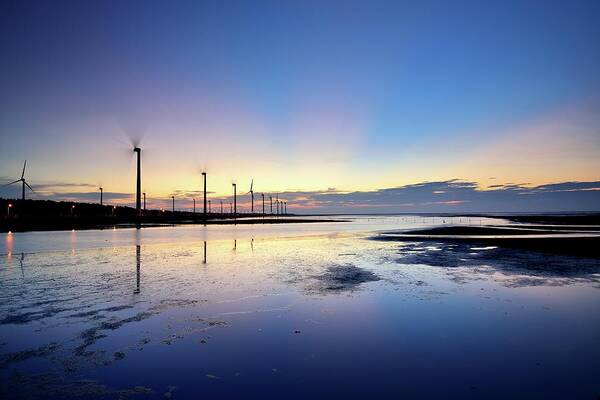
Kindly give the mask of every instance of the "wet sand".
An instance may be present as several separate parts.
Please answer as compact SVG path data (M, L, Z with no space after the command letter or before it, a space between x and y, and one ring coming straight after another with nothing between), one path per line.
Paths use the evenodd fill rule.
M576 226L550 226L538 225L532 226L521 225L517 226L447 226L424 229L384 232L377 236L377 240L465 242L493 246L540 251L547 253L576 255L600 258L600 230L580 229Z

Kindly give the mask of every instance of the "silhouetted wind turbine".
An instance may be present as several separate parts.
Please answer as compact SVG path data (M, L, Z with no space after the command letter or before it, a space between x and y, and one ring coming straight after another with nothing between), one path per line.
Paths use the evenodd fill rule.
M236 190L236 183L232 183L234 196L234 217L238 216L237 215L237 202L236 195L237 197Z
M141 148L136 145L133 150L137 155L137 170L136 191L136 212L137 216L141 216Z
M251 212L253 215L254 211L254 199L253 184L253 180L252 178L250 189L248 193L251 194Z
M205 218L206 218L207 210L207 199L206 195L207 195L206 176L206 172L202 172L203 180L203 194L204 198L203 203L203 213Z
M26 160L25 160L22 172L21 178L2 186L7 186L20 182L22 183L22 199L24 202L25 198L25 189L26 185L32 192L35 192L32 188L26 181L24 177L26 166Z

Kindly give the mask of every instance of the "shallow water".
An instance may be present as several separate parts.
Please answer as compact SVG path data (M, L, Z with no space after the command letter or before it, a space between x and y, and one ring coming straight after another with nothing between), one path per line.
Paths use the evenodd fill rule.
M444 220L403 217L360 217L348 223L257 226L199 226L71 232L13 234L4 236L6 251L0 259L0 397L7 398L283 398L330 397L447 398L594 398L599 395L600 351L600 268L596 260L475 246L434 243L408 243L371 240L374 231L437 225ZM463 219L454 223L499 223Z

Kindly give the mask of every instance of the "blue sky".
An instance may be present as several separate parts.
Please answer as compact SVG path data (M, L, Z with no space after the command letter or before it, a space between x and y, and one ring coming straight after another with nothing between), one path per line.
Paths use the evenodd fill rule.
M77 183L94 186L101 184L121 194L134 190L130 155L124 154L128 136L144 135L144 189L163 199L173 192L197 190L200 169L209 169L216 195L227 196L232 181L247 183L254 177L260 190L271 192L326 191L330 186L350 193L456 179L475 182L482 190L499 183L528 183L533 186L563 181L600 181L600 73L600 3L596 1L322 2L171 2L161 1L35 2L7 1L0 5L0 47L4 56L0 68L0 175L7 180L18 174L23 160L27 158L32 184ZM57 186L48 196L66 196Z

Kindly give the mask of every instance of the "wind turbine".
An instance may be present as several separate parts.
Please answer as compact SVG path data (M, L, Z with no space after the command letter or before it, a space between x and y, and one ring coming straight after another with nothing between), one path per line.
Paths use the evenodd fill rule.
M237 200L236 195L237 197L236 190L236 183L232 183L233 188L234 200L234 217L236 217L237 213Z
M26 185L32 192L35 192L32 188L26 181L24 177L26 166L26 160L25 160L22 172L21 178L5 185L2 186L7 186L20 182L22 183L22 199L24 202L25 198L25 189Z
M203 211L204 217L206 220L207 208L207 199L206 195L207 195L206 176L206 172L202 172L204 188L203 186L203 197L204 195L203 204Z
M137 155L137 170L136 191L136 215L141 217L141 148L135 145L133 150Z
M253 184L253 180L252 178L250 189L248 193L251 194L251 212L253 215L254 211L254 199Z

